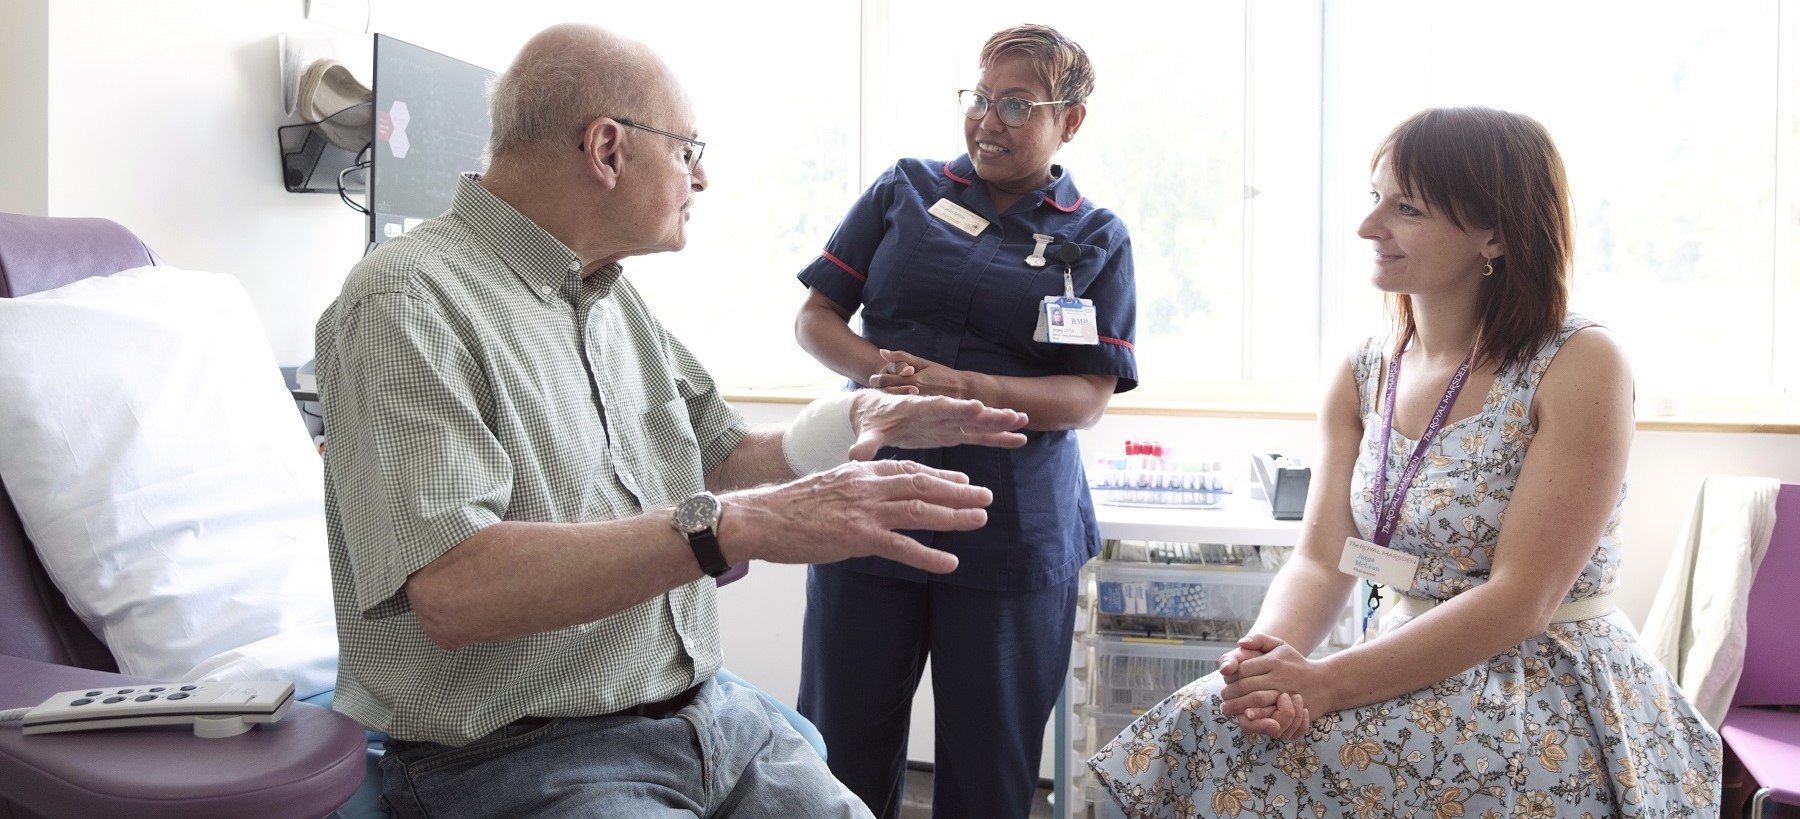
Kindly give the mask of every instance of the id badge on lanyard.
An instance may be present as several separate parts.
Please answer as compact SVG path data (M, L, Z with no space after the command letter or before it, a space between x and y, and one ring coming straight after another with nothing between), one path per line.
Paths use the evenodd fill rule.
M1098 345L1097 310L1092 300L1075 297L1071 267L1080 255L1080 247L1070 243L1063 243L1055 256L1064 266L1063 275L1064 289L1061 296L1045 296L1041 303L1033 336L1033 341L1059 344ZM1035 267L1044 265L1043 252L1051 238L1040 234L1033 234L1038 243L1033 255L1026 259L1027 264Z
M1465 358L1450 380L1445 392L1400 475L1390 500L1386 490L1386 462L1391 440L1394 406L1403 351L1396 351L1385 386L1380 445L1382 464L1375 472L1374 494L1378 518L1369 540L1353 537L1347 538L1339 563L1339 571L1371 582L1370 592L1362 617L1362 633L1368 637L1373 617L1380 604L1379 589L1383 584L1402 591L1414 588L1419 558L1388 547L1394 533L1405 496L1442 427L1469 373L1473 352Z

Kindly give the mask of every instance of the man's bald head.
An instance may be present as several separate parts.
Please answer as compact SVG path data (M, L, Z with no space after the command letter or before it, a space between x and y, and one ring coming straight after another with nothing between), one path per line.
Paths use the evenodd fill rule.
M600 116L647 117L666 104L676 88L671 74L659 58L645 45L592 25L570 23L553 26L534 36L522 49L506 72L495 79L490 89L492 128L488 149L491 160L517 159L530 163L566 152L573 152L586 125Z

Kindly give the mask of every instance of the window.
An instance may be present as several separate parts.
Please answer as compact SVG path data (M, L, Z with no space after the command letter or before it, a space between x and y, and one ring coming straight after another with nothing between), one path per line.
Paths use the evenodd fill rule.
M856 5L838 0L799 0L781 5L713 3L677 14L644 6L641 19L621 20L611 11L599 22L648 44L667 61L692 98L701 138L708 143L704 159L710 189L696 196L688 225L686 250L625 260L626 277L642 292L660 318L729 390L827 390L842 382L797 346L792 331L793 319L807 292L794 276L816 256L849 205L868 183L858 173L860 12ZM570 15L593 14L591 6L570 7Z
M1122 400L1313 408L1326 368L1337 367L1356 340L1384 327L1379 295L1367 284L1368 245L1354 233L1367 205L1368 154L1389 128L1423 106L1481 104L1523 112L1545 123L1564 153L1576 202L1577 250L1573 306L1614 329L1633 355L1643 416L1778 415L1800 411L1800 331L1786 320L1800 305L1800 199L1795 199L1800 12L1775 0L1705 5L1676 0L1569 4L1550 0L1447 4L1410 0L1098 5L1068 0L977 6L946 0L814 2L783 11L784 39L758 42L765 12L720 3L707 24L661 34L624 26L665 54L687 84L699 112L712 188L697 199L686 253L631 260L627 269L667 322L731 390L832 389L840 380L797 349L790 326L804 292L792 276L817 254L851 201L899 156L954 157L964 151L954 92L973 83L979 46L992 31L1027 19L1049 22L1086 46L1097 68L1097 86L1081 136L1058 156L1093 200L1120 213L1132 230L1138 273L1142 388Z
M1026 19L1048 22L1084 46L1095 66L1096 86L1082 132L1057 158L1091 201L1117 212L1131 228L1139 298L1137 354L1146 396L1168 400L1214 398L1221 383L1237 388L1286 384L1307 401L1317 375L1318 97L1317 14L1291 14L1297 6L1239 2L1156 5L1157 13L1120 13L1086 2L1038 2L1028 8L974 9L950 0L897 4L878 22L888 41L906 44L903 59L889 59L864 87L880 104L873 108L864 174L874 174L898 156L952 157L965 152L952 90L974 84L980 47L993 32Z
M1758 414L1765 417L1800 410L1800 339L1791 328L1800 288L1796 235L1794 151L1800 127L1794 111L1797 10L1774 1L1707 4L1681 2L1448 4L1401 0L1328 4L1327 74L1335 77L1336 130L1327 133L1327 166L1332 168L1326 222L1338 245L1326 272L1357 283L1368 246L1351 234L1366 205L1367 154L1389 128L1416 109L1438 105L1484 104L1528 114L1546 125L1564 156L1575 205L1577 243L1571 307L1609 325L1632 355L1642 416Z

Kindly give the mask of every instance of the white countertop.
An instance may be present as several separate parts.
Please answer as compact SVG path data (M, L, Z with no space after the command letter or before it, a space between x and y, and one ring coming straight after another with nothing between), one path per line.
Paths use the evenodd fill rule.
M1120 506L1096 501L1095 508L1102 536L1111 539L1282 546L1296 545L1301 521L1279 521L1272 518L1265 504L1259 500L1235 497L1219 509L1195 509L1142 506Z

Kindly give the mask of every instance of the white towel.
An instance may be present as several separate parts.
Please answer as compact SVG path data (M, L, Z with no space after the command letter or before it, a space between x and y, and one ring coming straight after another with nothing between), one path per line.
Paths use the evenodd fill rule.
M1754 575L1768 547L1775 518L1775 504L1781 482L1771 478L1713 475L1705 477L1645 623L1644 643L1675 677L1685 695L1715 728L1727 713L1742 671L1746 639L1746 609Z

